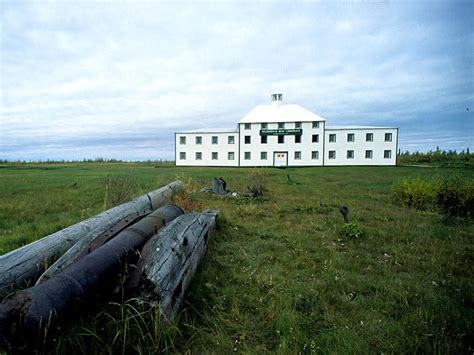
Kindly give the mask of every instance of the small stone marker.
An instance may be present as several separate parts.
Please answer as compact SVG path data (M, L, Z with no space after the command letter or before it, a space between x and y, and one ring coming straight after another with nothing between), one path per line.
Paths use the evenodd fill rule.
M342 206L340 209L341 214L343 215L344 221L345 223L349 223L349 208L345 206Z
M224 195L227 193L226 188L226 183L224 179L220 178L213 178L212 181L212 192L218 195Z

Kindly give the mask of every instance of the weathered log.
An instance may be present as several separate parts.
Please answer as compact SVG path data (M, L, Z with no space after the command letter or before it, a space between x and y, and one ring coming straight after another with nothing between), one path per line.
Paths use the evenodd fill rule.
M14 289L35 281L47 264L53 261L79 241L83 239L83 243L73 250L52 268L50 274L62 270L66 266L76 260L77 255L81 254L94 238L109 230L119 222L128 219L134 219L142 214L150 212L162 205L175 193L182 184L180 181L175 181L161 188L138 197L133 200L103 212L36 241L0 256L0 295Z
M161 321L165 324L169 323L177 313L184 294L195 272L199 262L207 249L208 237L214 226L219 211L207 211L200 214L193 213L180 216L164 228L156 235L152 237L142 250L140 261L137 265L137 270L142 269L139 291L139 295L153 301L159 301L161 313Z
M52 276L49 280L28 289L20 291L6 298L0 305L0 344L8 350L36 349L39 345L52 339L57 332L58 328L69 321L89 303L113 288L126 264L133 263L146 241L164 225L184 213L182 209L174 205L164 205L135 224L119 233L116 237L70 266L59 274Z

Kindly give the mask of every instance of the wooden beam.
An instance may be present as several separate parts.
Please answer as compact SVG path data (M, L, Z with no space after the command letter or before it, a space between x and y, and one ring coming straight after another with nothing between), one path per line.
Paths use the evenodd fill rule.
M28 284L34 282L47 266L79 241L84 240L81 244L58 262L45 277L49 277L62 270L68 265L76 260L77 255L81 254L95 238L125 219L135 218L141 214L145 214L152 211L161 205L173 195L183 184L179 181L175 181L161 188L138 197L133 200L103 212L22 247L0 256L0 295L17 288L24 287Z

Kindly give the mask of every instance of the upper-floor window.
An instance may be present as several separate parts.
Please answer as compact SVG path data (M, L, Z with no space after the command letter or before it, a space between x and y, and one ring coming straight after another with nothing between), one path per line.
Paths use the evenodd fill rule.
M261 154L261 160L267 160L267 152L261 152L260 156Z
M228 152L228 160L233 160L235 159L235 155L234 152Z
M218 158L218 152L212 152L212 160L217 160Z
M301 151L295 151L294 155L294 159L297 160L301 160Z
M202 144L202 136L196 136L195 139L195 144L198 145Z
M245 131L246 130L250 130L251 128L251 123L245 123L244 126Z
M369 142L373 142L373 133L366 133L366 141Z
M186 160L186 152L180 152L180 160Z
M385 142L391 142L392 140L392 133L385 133Z
M212 136L212 144L218 144L218 136Z
M284 137L286 136L282 135L279 135L278 138L278 142L279 144L283 144L284 142Z
M186 143L186 136L180 136L180 143L181 145L185 145Z
M336 142L336 134L329 134L329 142Z
M335 159L336 157L336 151L329 151L328 157L330 158L328 159Z
M266 123L261 123L261 129L267 129L268 128L268 124Z
M228 136L228 144L233 144L235 143L235 139L234 136Z
M278 125L278 129L284 129L285 127L285 123L283 122L279 122Z
M347 136L347 142L354 142L355 140L355 134L353 133L348 133Z
M386 159L390 159L391 157L391 150L384 150L384 158Z
M244 139L244 143L246 144L250 144L251 142L251 136L245 136Z
M295 129L301 129L302 125L302 123L300 122L295 122Z
M267 136L261 136L261 144L267 144Z
M366 150L365 153L365 158L368 159L372 159L373 157L373 151L371 150Z
M347 150L347 159L353 159L354 157L354 150Z
M301 143L301 135L295 135L295 143Z
M251 152L244 152L244 159L246 160L250 160L251 158Z
M202 152L196 152L195 156L196 160L202 160Z
M315 121L313 121L312 124L312 128L319 128L319 122Z
M314 143L318 143L319 141L319 134L313 134L312 137L312 142Z

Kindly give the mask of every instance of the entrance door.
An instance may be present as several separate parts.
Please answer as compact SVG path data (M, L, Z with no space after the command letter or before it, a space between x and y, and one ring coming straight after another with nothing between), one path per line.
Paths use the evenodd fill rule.
M286 167L288 164L288 152L274 152L274 167Z

